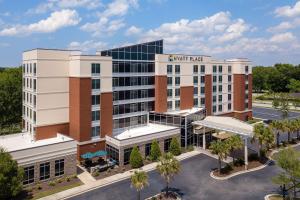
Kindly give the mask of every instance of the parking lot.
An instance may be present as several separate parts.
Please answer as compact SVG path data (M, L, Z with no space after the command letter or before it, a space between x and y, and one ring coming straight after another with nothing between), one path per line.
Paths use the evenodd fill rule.
M282 119L282 115L281 111L279 111L275 109L271 108L254 107L252 108L253 112L253 117L258 118L266 119L271 120L278 120ZM300 118L300 112L289 112L289 116L288 117L289 119Z

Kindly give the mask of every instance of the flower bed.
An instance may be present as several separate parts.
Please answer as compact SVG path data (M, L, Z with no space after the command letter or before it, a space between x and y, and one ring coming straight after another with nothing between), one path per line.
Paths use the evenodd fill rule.
M144 200L181 200L181 198L177 193L173 192L170 191L168 197L167 197L165 192L160 193L154 196L150 197Z

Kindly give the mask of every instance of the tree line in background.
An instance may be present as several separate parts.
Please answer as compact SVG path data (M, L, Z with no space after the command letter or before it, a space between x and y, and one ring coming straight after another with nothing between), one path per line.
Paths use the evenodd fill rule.
M296 92L300 92L300 65L282 64L275 64L273 68L273 66L268 67L260 66L253 67L253 72L252 70L253 78L253 90L256 92L270 91L278 93L280 92L287 93L291 92L292 93Z
M22 106L22 71L21 66L17 68L0 68L0 135L8 134L22 131L21 130Z

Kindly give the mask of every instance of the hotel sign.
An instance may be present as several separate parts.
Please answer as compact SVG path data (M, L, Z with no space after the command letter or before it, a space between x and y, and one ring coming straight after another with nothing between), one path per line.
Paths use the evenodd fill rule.
M192 56L176 55L169 55L169 61L172 62L181 61L185 62L183 61L188 62L203 62L203 57L201 56Z

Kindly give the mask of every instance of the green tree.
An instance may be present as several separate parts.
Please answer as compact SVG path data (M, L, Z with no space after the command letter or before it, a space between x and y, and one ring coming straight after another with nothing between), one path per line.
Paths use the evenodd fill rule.
M10 126L14 124L20 124L21 122L22 110L22 69L20 68L8 68L1 72L0 73L0 124L0 128L6 126Z
M131 152L130 157L130 164L132 168L139 168L143 166L143 160L142 156L139 151L137 147L138 146L134 146Z
M290 120L285 120L281 123L283 123L283 128L284 132L287 132L288 134L288 143L290 143L290 141L291 135L290 137L291 132L293 129L292 125Z
M272 107L276 109L278 109L278 108L280 104L280 102L275 92L274 94L272 103Z
M297 93L295 92L300 92L300 80L297 80L292 78L292 79L289 80L289 84L287 85L287 89L288 88L290 92Z
M283 132L284 129L282 121L274 120L276 121L272 121L272 124L271 122L270 127L276 131L276 143L277 147L279 147L280 141L280 133Z
M181 154L181 148L179 143L176 137L173 137L170 144L170 148L169 150L173 155L177 156Z
M287 94L281 93L279 99L279 110L280 110L282 114L282 118L285 119L287 118L290 111L289 100L289 96Z
M22 185L23 177L24 173L22 168L18 167L18 166L17 162L13 160L10 154L6 152L3 148L0 148L0 199L12 199L17 196L22 189Z
M134 171L134 173L131 177L131 185L135 188L136 188L138 195L137 199L140 200L140 196L141 190L145 188L145 187L149 185L148 178L148 176L146 172L142 171Z
M211 142L209 149L211 150L212 154L214 154L218 156L218 164L219 174L221 173L222 161L226 159L229 153L229 148L228 144L224 141L218 140Z
M292 148L288 148L280 151L275 157L276 163L279 167L283 169L283 172L282 172L275 177L273 178L273 182L281 185L286 183L288 187L292 187L293 189L294 195L293 195L295 199L296 195L296 187L297 181L300 177L300 167L299 152L298 152Z
M226 141L228 145L229 150L232 154L233 162L233 164L235 160L234 151L242 148L243 146L243 142L241 138L237 135L235 135L231 137L226 140Z
M153 161L157 161L161 155L160 146L159 148L159 143L155 140L154 140L151 145L150 155L150 159Z
M266 67L260 66L256 66L258 67L253 67L252 71L253 77L253 88L255 92L262 92L262 91L267 89L267 73L265 73L266 69Z
M159 173L164 179L166 183L166 195L168 198L169 185L174 176L180 172L181 167L179 161L175 158L173 154L169 152L165 154L159 158L159 162L157 166L157 169Z
M254 133L253 137L252 142L256 141L258 142L259 150L258 155L260 159L261 157L261 152L263 152L263 146L264 144L267 148L267 150L272 143L273 145L274 139L274 134L271 128L267 127L260 123L261 124L256 124L254 127Z

